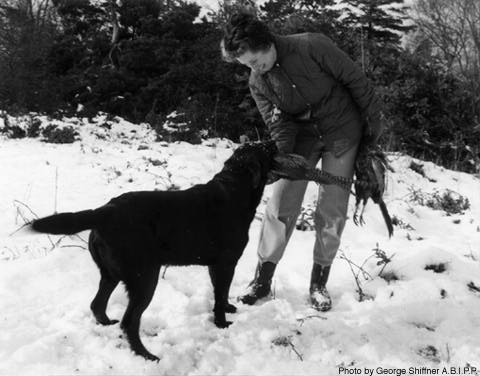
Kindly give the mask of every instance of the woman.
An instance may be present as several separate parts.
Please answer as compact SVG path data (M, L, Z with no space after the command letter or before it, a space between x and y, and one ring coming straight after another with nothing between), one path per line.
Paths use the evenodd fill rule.
M375 144L381 132L380 104L371 85L360 68L325 36L318 33L308 33L284 36L274 35L264 23L247 14L237 14L232 17L226 27L221 46L224 59L231 62L236 61L251 68L249 83L251 93L272 137L281 152L301 154L314 166L322 159L322 169L334 175L351 178L353 174L355 158L360 144ZM268 202L262 226L258 249L259 260L254 279L249 286L249 290L240 300L247 304L253 304L270 293L271 282L276 265L280 261L297 220L307 185L307 181L290 181L282 179L274 184L272 196ZM310 286L310 301L315 310L326 311L331 308L331 300L326 285L331 265L339 247L347 213L349 192L335 185L319 186L319 193L315 215L316 238L313 253L313 263Z

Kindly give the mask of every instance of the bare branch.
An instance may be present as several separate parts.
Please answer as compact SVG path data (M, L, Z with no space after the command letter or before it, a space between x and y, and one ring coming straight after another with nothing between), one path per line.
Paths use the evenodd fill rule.
M415 6L413 7L416 12L414 18L422 34L429 39L440 54L448 69L458 72L468 81L472 81L472 73L479 64L480 56L480 28L478 20L480 19L480 5L478 1L470 0L418 0Z

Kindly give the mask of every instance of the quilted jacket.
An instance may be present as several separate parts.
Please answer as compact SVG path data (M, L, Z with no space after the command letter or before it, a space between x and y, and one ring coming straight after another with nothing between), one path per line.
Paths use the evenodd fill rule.
M286 152L292 151L296 135L304 127L313 127L317 136L322 137L326 145L326 150L331 150L340 155L366 135L375 140L380 136L382 124L380 108L381 104L371 84L359 66L354 62L327 37L319 33L306 33L286 36L275 36L275 45L277 52L277 60L272 69L265 73L251 72L249 82L251 93L264 120L279 148Z

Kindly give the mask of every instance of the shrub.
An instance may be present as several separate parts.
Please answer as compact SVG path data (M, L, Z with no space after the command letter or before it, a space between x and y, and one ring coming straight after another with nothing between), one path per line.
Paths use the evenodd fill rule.
M435 210L441 210L445 211L448 215L455 214L462 214L466 210L470 209L470 203L468 199L457 193L453 191L447 189L445 192L441 193L437 191L426 202L426 206L431 208Z
M13 124L5 113L3 117L4 123L3 127L0 129L0 133L5 133L8 138L17 139L28 137L38 137L40 133L41 120L32 116L15 118Z
M435 210L440 210L445 211L448 215L457 214L462 214L471 207L468 199L460 194L451 190L447 189L442 192L436 191L432 194L424 193L419 190L413 190L410 194L410 200L420 205L429 207Z
M192 126L191 122L187 120L185 114L179 114L175 112L167 116L167 120L164 124L156 126L155 130L157 134L157 138L168 142L181 141L187 142L193 144L200 144L202 139L200 132L196 127Z
M423 164L417 163L413 161L410 164L409 168L415 172L419 174L423 177L425 177L425 173Z
M29 137L34 138L39 136L41 132L41 120L37 118L33 118L29 124L28 128L27 129L27 137Z
M435 273L442 273L446 271L447 269L447 267L445 263L440 263L438 264L432 264L426 265L424 269L433 271Z
M53 124L49 124L42 132L42 136L44 137L44 141L48 143L55 143L59 144L72 143L76 140L76 136L78 136L78 134L73 127L65 127L59 128Z
M24 129L17 125L12 125L14 126L5 126L2 130L3 133L6 133L8 138L15 139L25 138L26 136L26 132Z

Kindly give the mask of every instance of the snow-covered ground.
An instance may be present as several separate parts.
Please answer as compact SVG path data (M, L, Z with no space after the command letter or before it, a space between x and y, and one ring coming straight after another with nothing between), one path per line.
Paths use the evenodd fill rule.
M99 274L86 248L87 232L75 237L51 237L14 232L27 220L59 211L72 211L99 206L120 193L135 190L167 189L173 185L182 188L208 181L221 167L236 145L226 140L209 140L200 145L155 142L155 134L146 126L133 125L123 120L107 122L100 116L93 125L82 119L65 119L60 123L74 126L79 132L79 140L72 144L48 144L37 139L0 139L0 375L322 375L367 374L366 368L373 369L373 374L429 374L446 370L452 374L450 367L480 367L480 180L472 175L446 170L431 163L414 160L423 165L425 177L409 168L413 158L397 155L389 156L395 172L390 174L386 201L392 216L396 216L395 236L389 240L379 209L371 203L366 207L366 226L357 227L349 220L328 284L333 300L333 310L320 314L309 309L307 301L314 235L312 231L296 231L275 276L275 297L253 306L237 305L239 312L228 317L235 322L226 330L216 328L211 320L213 298L207 270L201 267L169 268L159 283L154 299L142 317L141 336L147 348L161 359L159 363L146 361L131 352L118 325L103 327L96 324L88 308L99 282ZM238 265L231 291L231 299L240 295L252 277L256 261L256 246L264 201L251 227L249 243ZM419 204L421 197L448 189L469 198L470 208L463 213L451 215ZM112 296L108 310L109 317L120 319L127 303L125 292L120 286ZM364 268L358 277L363 292L373 298L360 301L352 269L344 258ZM392 260L384 267L373 255L378 247ZM315 199L316 185L310 184L304 206L309 208Z

